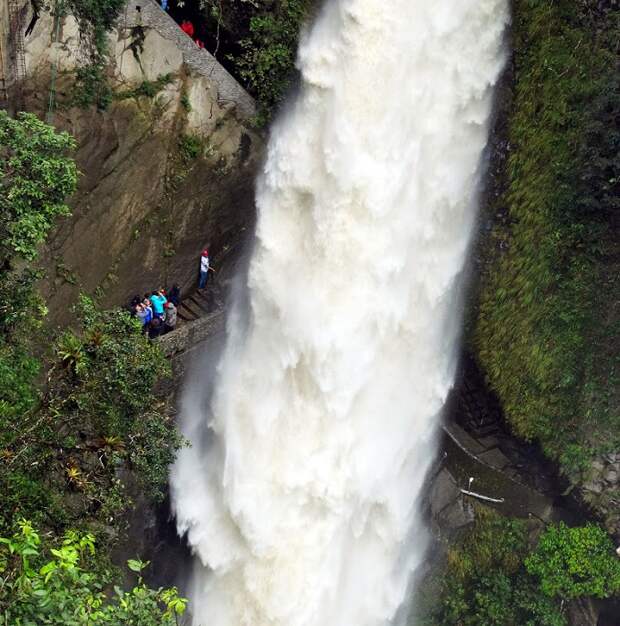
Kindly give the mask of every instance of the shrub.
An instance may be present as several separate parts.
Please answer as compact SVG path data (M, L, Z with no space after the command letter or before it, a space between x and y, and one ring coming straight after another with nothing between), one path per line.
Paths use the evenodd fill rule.
M569 528L564 523L548 527L541 537L534 553L525 560L527 571L540 579L540 590L547 596L571 599L582 596L593 596L599 598L608 597L620 591L620 560L616 555L610 538L600 527L590 524L583 527Z
M3 580L0 590L0 626L47 624L61 626L91 626L107 624L153 624L173 626L177 624L176 616L185 613L186 600L178 596L177 588L153 589L146 586L141 577L131 591L124 591L115 585L113 595L108 596L103 590L113 582L112 575L98 566L94 535L70 530L56 546L45 541L28 521L20 520L18 530L11 538L0 538L0 574ZM136 560L129 560L128 567L139 574L147 564Z
M182 159L186 164L200 156L203 149L203 143L200 137L193 135L182 135L180 138L178 143L179 153Z
M77 171L74 161L67 156L76 147L73 138L67 133L59 133L32 114L20 113L16 119L12 118L4 111L0 111L0 219L0 272L4 271L8 262L16 255L31 261L36 255L37 245L43 241L57 217L70 213L64 199L74 191L77 180Z
M532 550L528 533L528 525L522 521L503 517L487 508L477 505L475 524L449 546L446 566L439 578L440 597L428 610L429 614L425 623L431 626L566 626L563 610L564 601L586 596L609 597L620 590L620 561L614 553L610 537L600 528L591 524L581 527L569 528L562 523L547 526Z
M132 89L117 92L114 97L119 100L130 98L144 97L149 98L153 98L166 86L171 83L173 79L172 74L168 73L163 75L158 76L155 81L150 81L146 80L141 82L138 86Z

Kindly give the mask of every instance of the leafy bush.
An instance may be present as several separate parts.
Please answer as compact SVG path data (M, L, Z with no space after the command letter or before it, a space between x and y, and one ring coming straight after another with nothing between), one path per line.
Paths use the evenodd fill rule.
M70 104L82 108L87 108L92 105L96 106L98 110L106 110L111 103L113 98L113 94L107 78L105 60L100 60L77 68L75 74L75 81L71 96Z
M610 537L599 527L591 524L584 527L570 528L563 523L548 527L541 537L534 553L525 560L527 571L540 579L540 589L546 596L570 599L582 596L593 596L599 598L606 598L620 591L620 560L615 553Z
M131 468L140 488L155 502L164 497L168 469L182 440L162 401L153 394L154 384L169 373L169 367L157 344L148 340L141 331L140 324L123 310L101 311L91 299L82 297L79 331L65 331L57 340L46 373L47 386L41 399L32 382L40 364L25 352L20 360L14 360L17 348L5 358L0 346L0 382L15 381L0 397L0 408L6 408L0 416L0 453L6 462L0 481L3 500L0 510L0 528L8 529L20 515L57 529L89 522L114 528L131 502L117 475L120 468ZM71 507L67 506L66 495L71 493Z
M234 60L239 73L247 87L258 99L261 109L260 113L263 121L267 120L270 114L284 98L294 74L298 42L301 27L308 15L313 0L282 0L268 10L264 9L251 17L248 35L239 42L243 53Z
M96 61L107 53L107 33L112 30L125 4L125 0L66 0L65 7L76 19L79 25L81 34L89 45L92 58Z
M0 272L15 255L31 261L36 255L37 246L45 239L57 216L70 213L65 198L74 191L77 180L77 170L74 162L66 155L76 147L73 139L68 133L59 133L32 114L22 113L14 120L4 111L0 111L0 219Z
M69 214L64 198L75 190L77 171L75 164L68 154L75 146L73 139L66 133L57 133L33 115L22 113L15 119L0 110L0 413L0 454L6 463L12 454L5 448L18 428L20 418L35 409L39 396L33 385L40 368L39 361L30 354L30 342L45 312L45 307L33 288L35 281L41 277L40 273L24 265L24 261L32 260L37 255L37 247L45 238L57 216Z
M318 0L204 0L200 0L205 23L209 31L215 33L216 43L211 48L215 55L258 101L259 112L257 121L261 124L266 123L283 99L295 75L295 62L300 31L312 8L318 5Z
M15 121L0 111L0 207L2 211L0 258L0 457L3 466L0 475L0 532L8 532L22 516L58 535L70 527L88 527L111 544L122 529L121 516L131 503L127 489L118 477L131 470L137 486L156 502L162 499L167 480L167 470L182 440L163 403L153 392L156 382L169 373L169 365L157 345L145 337L138 322L121 310L104 311L89 298L82 297L78 313L79 327L55 337L40 325L46 309L33 284L42 275L27 265L58 215L66 213L65 196L74 189L77 174L74 162L64 154L74 143L67 134L58 134L31 115L22 115ZM53 559L45 563L38 547L39 538L28 523L22 523L20 537L0 540L9 549L0 558L0 625L26 624L169 623L170 614L162 616L161 603L178 606L173 591L147 589L141 583L130 593L118 592L118 599L108 603L101 592L105 582L81 565L85 552L68 534L62 547L52 549ZM99 554L98 564L108 560L105 550Z
M20 520L19 531L9 538L0 538L0 574L3 580L0 589L0 626L29 625L85 626L131 624L153 624L173 626L177 624L176 616L185 613L186 600L178 596L177 588L153 589L146 586L141 577L131 591L124 591L115 585L113 595L109 596L102 590L113 582L110 573L100 568L96 561L95 539L92 534L67 531L58 546L46 545L39 534L28 521ZM127 565L138 574L147 564L131 559Z
M118 461L127 460L137 471L137 475L146 492L156 500L161 500L167 480L167 470L182 442L173 422L166 413L166 406L152 394L157 381L169 375L169 366L158 344L150 341L141 331L141 324L122 310L103 311L90 299L82 295L80 302L81 331L78 335L68 330L57 342L56 353L63 368L56 370L56 379L49 392L50 401L47 410L62 417L60 421L86 421L90 430L102 439L104 449L112 439L117 441L116 450L110 449L104 457Z

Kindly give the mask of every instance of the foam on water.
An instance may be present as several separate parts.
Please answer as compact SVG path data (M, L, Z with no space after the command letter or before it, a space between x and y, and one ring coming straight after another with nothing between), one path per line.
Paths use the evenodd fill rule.
M249 272L249 321L245 326L233 315L209 408L201 406L202 385L190 385L182 406L182 427L194 445L181 452L171 475L171 491L179 532L186 534L196 556L191 595L194 626L379 626L392 624L407 595L412 572L423 558L427 542L416 504L435 451L434 438L441 409L453 381L460 318L458 292L475 217L482 156L487 139L492 90L503 66L502 34L508 19L507 0L330 0L303 39L298 60L303 79L299 93L271 132L266 162L257 184L258 225Z

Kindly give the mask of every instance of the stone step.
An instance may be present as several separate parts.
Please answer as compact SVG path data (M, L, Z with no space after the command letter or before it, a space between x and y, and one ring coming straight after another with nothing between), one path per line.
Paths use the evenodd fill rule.
M483 438L497 433L500 431L499 426L495 423L491 423L482 427L475 426L471 428L471 432L475 438Z
M179 318L184 321L189 322L187 321L191 321L196 318L185 309L182 308L182 304L181 303L177 309L177 313Z
M499 441L497 437L493 435L488 436L479 438L477 440L485 449L489 449L497 447L499 445Z
M453 439L457 441L459 445L472 455L476 455L483 451L484 449L479 443L460 426L454 422L449 422L445 424L444 428Z
M191 316L191 319L197 319L202 316L202 309L195 304L188 302L187 298L179 305L179 309L183 310L184 315Z
M208 308L206 300L202 298L195 292L188 297L186 301L189 300L193 304L199 308L203 313L208 313Z
M478 459L495 468L501 470L510 465L510 460L503 454L499 448L493 448L477 455Z

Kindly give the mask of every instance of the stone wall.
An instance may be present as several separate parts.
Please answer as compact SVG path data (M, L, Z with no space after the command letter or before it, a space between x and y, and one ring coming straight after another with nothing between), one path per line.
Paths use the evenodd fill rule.
M166 355L171 358L177 357L194 348L206 339L224 331L225 325L225 312L220 310L196 320L182 325L178 329L159 338L158 342Z

